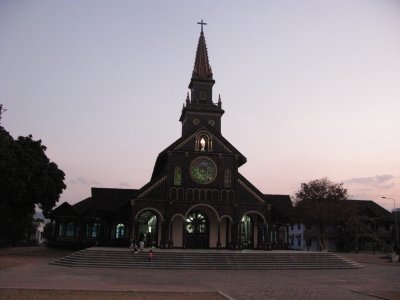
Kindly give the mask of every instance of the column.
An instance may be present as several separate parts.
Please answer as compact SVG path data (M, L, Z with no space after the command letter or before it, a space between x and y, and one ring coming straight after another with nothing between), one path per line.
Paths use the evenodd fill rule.
M218 236L217 245L217 249L221 249L220 234L220 221L218 221Z
M169 235L168 248L173 248L173 223L171 220L169 223Z
M242 248L241 232L241 222L238 222L237 227L237 247L240 251Z
M226 220L226 244L225 246L228 250L230 247L230 220L228 217Z
M160 247L164 249L167 248L168 244L169 232L169 222L166 218L163 222L162 220L161 227L162 234L161 237L161 243Z

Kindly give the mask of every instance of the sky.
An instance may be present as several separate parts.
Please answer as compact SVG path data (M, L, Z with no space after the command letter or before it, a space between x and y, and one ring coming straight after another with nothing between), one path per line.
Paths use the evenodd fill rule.
M281 1L135 1L62 0L16 1L0 0L0 103L7 109L0 123L14 138L31 134L47 146L46 155L65 172L67 188L61 196L59 204L66 201L72 204L90 196L90 187L139 188L149 181L158 154L181 136L180 113L188 91L200 29L196 23L202 19L208 24L204 28L210 61L216 82L213 88L215 101L220 93L225 114L222 119L222 133L247 159L247 163L238 170L264 193L294 195L302 183L326 177L335 182L342 182L353 199L373 200L389 210L400 202L400 2L391 0Z

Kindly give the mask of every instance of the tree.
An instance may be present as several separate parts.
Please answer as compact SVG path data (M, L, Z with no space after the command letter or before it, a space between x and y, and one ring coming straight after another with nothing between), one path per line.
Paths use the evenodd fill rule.
M327 241L329 230L332 226L345 221L348 215L345 203L342 201L348 199L347 189L343 188L343 183L334 183L326 178L315 180L306 183L302 183L300 190L295 193L295 212L297 217L305 224L313 228L312 232L314 236L318 241L320 249L323 250L327 249Z
M46 216L57 203L60 195L66 187L64 183L65 174L56 164L48 159L45 153L46 147L42 144L41 140L34 141L31 135L27 137L20 137L16 140L0 125L0 240L9 243L14 244L25 236L31 226L35 205L42 209L44 215Z

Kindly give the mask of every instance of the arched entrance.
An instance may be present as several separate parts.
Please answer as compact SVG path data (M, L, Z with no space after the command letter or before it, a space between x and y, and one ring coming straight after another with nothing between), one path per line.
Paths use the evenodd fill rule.
M149 247L153 246L157 247L158 235L158 225L159 221L156 215L152 211L148 210L146 210L139 214L138 218L137 219L137 236L138 240L144 239L145 245Z
M247 214L242 217L241 222L240 231L241 237L240 235L240 240L243 248L248 248L250 249L254 247L254 224L253 219Z
M200 249L209 248L209 221L207 216L203 211L197 210L189 213L185 221L184 226L184 242L185 248L191 248Z

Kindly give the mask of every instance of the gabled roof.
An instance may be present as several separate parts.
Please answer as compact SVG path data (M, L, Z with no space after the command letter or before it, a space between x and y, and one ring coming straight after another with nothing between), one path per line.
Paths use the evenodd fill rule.
M392 213L382 207L375 202L371 200L346 200L349 204L354 205L357 209L360 215L367 215L367 214L375 216L378 220L388 222L392 222L394 221L394 217Z
M161 152L159 154L156 161L153 171L151 179L152 181L157 178L161 176L166 169L167 155L168 151L178 150L180 146L185 144L191 140L194 139L197 132L206 130L212 133L217 142L220 142L228 152L230 152L233 154L239 155L239 167L244 164L247 160L245 156L240 153L235 147L220 134L215 131L212 127L207 125L208 124L203 124L200 128L195 128L190 132L183 136L178 139L166 148Z
M293 204L289 195L284 195L268 194L264 194L264 199L268 202L276 209L282 212L290 212L293 208Z
M80 201L73 205L74 208L78 211L82 213L83 212L88 209L92 206L92 199L93 198L89 197L85 199Z
M78 216L79 214L79 212L71 205L67 202L64 202L59 206L51 211L51 217L58 216Z
M271 204L272 210L272 217L274 221L281 222L290 222L291 219L293 215L293 204L291 200L289 195L278 195L264 194L264 198L267 202L267 203Z
M89 197L71 206L71 205L66 202L61 205L52 212L59 215L66 213L70 215L85 214L92 214L97 211L112 211L117 210L134 198L137 191L136 189L127 189L105 188L92 188L92 197Z

